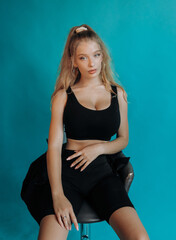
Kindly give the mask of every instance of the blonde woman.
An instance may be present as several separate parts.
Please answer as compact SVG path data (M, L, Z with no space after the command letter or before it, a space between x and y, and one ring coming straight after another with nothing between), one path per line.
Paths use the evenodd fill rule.
M110 56L106 47L103 42L97 34L90 26L83 24L84 25L74 27L70 30L59 67L59 76L56 82L55 89L51 98L51 119L49 131L47 155L46 154L47 165L48 182L32 193L32 200L28 201L28 207L32 215L40 226L38 240L48 240L67 239L68 231L71 230L71 223L78 230L77 216L83 199L87 199L100 217L104 218L107 222L114 230L120 239L131 240L138 239L145 240L149 239L148 235L138 216L134 206L129 197L119 176L114 174L110 166L107 161L106 154L111 154L119 152L127 146L129 137L128 130L127 107L127 95L123 87L116 83L113 78L113 72L110 66ZM67 142L63 144L64 127L66 132ZM115 140L109 141L114 134L118 134Z

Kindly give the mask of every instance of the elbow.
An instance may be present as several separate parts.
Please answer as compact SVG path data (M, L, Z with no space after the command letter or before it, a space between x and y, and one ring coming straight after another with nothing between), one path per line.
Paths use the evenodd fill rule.
M125 149L127 147L129 142L129 138L125 138L124 143L125 141Z
M123 145L125 149L128 145L129 139L128 137L122 137L123 141Z
M128 145L128 141L125 141L125 149Z

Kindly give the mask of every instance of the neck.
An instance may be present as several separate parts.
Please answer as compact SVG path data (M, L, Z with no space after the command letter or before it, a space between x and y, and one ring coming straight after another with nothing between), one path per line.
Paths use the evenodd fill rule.
M79 86L84 87L95 87L101 85L102 85L102 81L99 76L97 79L97 77L95 78L90 78L88 79L84 78L80 78L79 82Z

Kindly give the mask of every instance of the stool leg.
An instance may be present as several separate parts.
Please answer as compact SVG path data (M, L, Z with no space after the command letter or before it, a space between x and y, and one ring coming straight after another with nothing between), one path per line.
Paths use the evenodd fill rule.
M90 240L90 228L89 224L82 223L81 224L80 223L81 227L80 231L81 230L80 232L81 236L81 240Z

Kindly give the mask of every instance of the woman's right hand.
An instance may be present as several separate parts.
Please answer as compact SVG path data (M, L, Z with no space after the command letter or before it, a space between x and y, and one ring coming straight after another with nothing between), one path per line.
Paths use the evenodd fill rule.
M61 226L61 227L65 227L67 230L71 230L71 220L74 224L76 229L79 230L78 225L77 219L74 213L72 205L68 199L66 198L64 194L62 194L53 197L53 206L55 213L56 217L58 221ZM67 217L64 217L65 216Z

